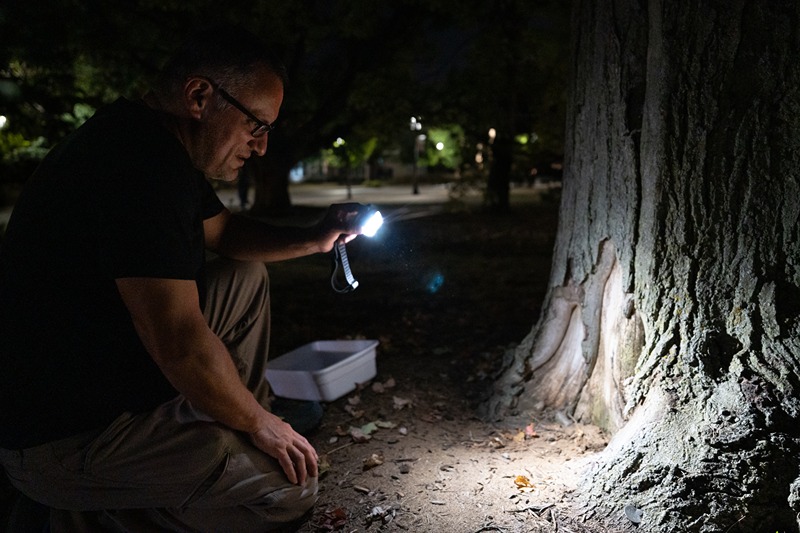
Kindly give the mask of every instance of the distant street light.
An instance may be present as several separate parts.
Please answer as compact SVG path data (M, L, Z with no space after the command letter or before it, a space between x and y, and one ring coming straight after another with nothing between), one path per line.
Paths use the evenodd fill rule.
M7 117L3 115L0 115L0 129L2 129L6 126L7 122Z

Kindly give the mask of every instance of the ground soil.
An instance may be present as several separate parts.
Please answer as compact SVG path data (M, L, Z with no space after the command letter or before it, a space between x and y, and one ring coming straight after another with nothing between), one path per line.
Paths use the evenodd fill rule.
M360 238L348 245L349 260L360 287L349 294L335 294L330 285L331 259L320 255L270 266L273 321L271 349L273 357L318 339L378 339L376 379L335 401L325 404L321 424L308 434L321 456L321 496L313 515L299 532L382 532L449 533L570 531L575 532L603 532L579 514L570 497L584 466L607 440L596 428L524 414L500 423L486 423L475 412L504 356L527 335L538 318L547 284L558 211L557 189L534 194L513 195L510 213L487 213L478 202L380 206L388 222L374 239ZM320 214L319 208L297 207L279 223L310 219ZM5 519L12 495L5 483L0 489L1 519Z
M569 498L587 461L606 445L606 437L597 428L524 415L498 423L485 423L475 412L505 354L524 338L537 320L546 288L557 221L557 195L552 192L513 202L511 213L487 213L478 205L450 204L381 207L390 221L373 240L361 238L347 246L351 265L360 286L350 294L336 294L329 286L330 264L318 256L271 267L274 323L272 349L275 356L317 339L378 339L376 379L340 399L324 405L322 424L309 437L321 455L322 471L320 501L311 520L299 531L306 533L329 531L401 531L441 533L572 531L603 531L580 516Z

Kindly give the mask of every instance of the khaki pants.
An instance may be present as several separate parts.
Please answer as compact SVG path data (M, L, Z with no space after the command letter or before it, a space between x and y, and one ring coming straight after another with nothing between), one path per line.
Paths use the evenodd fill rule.
M51 507L51 531L131 531L136 533L153 531L264 532L283 528L304 516L316 501L317 479L312 477L304 486L290 485L277 462L253 446L248 437L210 420L180 396L149 413L133 415L126 412L105 429L23 450L0 450L0 459L14 485L32 499ZM264 375L269 338L269 291L267 271L261 264L216 260L209 264L209 287L205 314L210 326L228 347L244 383L267 408L268 387Z

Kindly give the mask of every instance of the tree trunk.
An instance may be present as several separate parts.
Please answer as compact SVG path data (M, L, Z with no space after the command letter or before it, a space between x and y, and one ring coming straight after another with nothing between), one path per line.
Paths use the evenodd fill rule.
M498 137L492 147L491 167L487 183L485 202L489 209L500 212L507 212L511 206L509 202L511 174L513 159L513 140L510 135L506 134Z
M277 138L269 144L267 154L262 157L252 157L247 161L244 171L249 173L250 183L254 183L255 195L250 212L252 216L278 215L287 212L291 207L291 200L288 189L289 181L289 173L296 162L296 160L281 139Z
M568 114L566 158L560 223L544 314L496 380L493 398L484 405L486 417L556 409L580 421L599 424L615 436L587 474L577 496L587 504L586 514L609 522L626 521L623 507L630 504L643 512L639 531L797 531L800 502L800 104L800 4L794 0L731 0L726 2L673 0L595 2L578 0L573 10L573 77Z

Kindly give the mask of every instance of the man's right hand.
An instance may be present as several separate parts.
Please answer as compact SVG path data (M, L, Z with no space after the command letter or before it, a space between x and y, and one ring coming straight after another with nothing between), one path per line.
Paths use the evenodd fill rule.
M257 447L278 461L290 482L294 484L304 484L309 477L318 477L318 454L306 438L294 431L290 425L271 413L265 413L265 424L259 431L250 434L253 443Z

